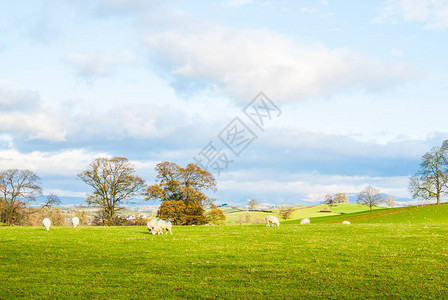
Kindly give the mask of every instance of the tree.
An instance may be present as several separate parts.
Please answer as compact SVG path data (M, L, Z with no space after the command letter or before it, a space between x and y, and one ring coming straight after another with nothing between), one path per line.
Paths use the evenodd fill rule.
M35 197L40 196L42 192L41 184L39 176L29 170L8 169L10 170L0 171L0 222L10 225L14 224L18 221L19 217L24 215L27 203L35 200Z
M246 216L243 214L239 214L238 217L237 223L241 225L246 221Z
M102 207L102 214L103 224L112 225L117 210L121 209L121 205L131 198L140 195L144 187L144 180L137 176L133 165L129 162L127 158L121 157L114 157L110 158L97 158L90 164L87 170L77 175L80 179L93 188L92 194L87 194L86 202L90 205L96 205Z
M446 190L448 183L448 140L444 140L442 147L433 147L430 151L423 155L419 170L417 171L415 175L410 177L409 190L415 200L416 199L421 198L427 200L436 199L438 205L439 203L440 205L442 196L447 194Z
M334 202L332 195L328 194L327 193L324 197L324 204L332 205Z
M249 207L250 209L254 209L259 205L256 199L252 199L249 203Z
M163 162L156 165L155 169L158 174L156 179L158 183L148 187L145 192L145 200L158 200L162 201L161 206L157 214L158 217L163 218L169 211L172 219L167 218L175 225L203 224L207 221L205 215L205 208L215 200L208 197L203 192L208 190L212 191L216 191L216 181L212 174L193 164L188 164L185 169L176 164L171 162Z
M387 206L388 207L390 208L395 207L395 200L396 198L388 196L384 199L384 201Z
M252 215L251 213L247 211L245 215L245 223L250 223L252 219Z
M218 208L215 204L211 204L210 206L210 210L206 213L206 216L208 223L218 225L225 224L226 217L222 210Z
M349 201L346 193L338 193L334 195L334 202L337 203L349 203Z
M294 211L292 207L288 207L290 208L284 208L280 210L279 209L279 214L281 218L285 220L289 219L293 211Z
M366 188L362 190L360 194L358 196L357 203L369 206L370 210L370 213L372 213L372 206L376 206L384 201L380 193L379 189L375 188L371 186L367 186Z
M88 216L87 211L83 210L81 210L76 212L75 216L78 217L80 226L87 225L88 221Z

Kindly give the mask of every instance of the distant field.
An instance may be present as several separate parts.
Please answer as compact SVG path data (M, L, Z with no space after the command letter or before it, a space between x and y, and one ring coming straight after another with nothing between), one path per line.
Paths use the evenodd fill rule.
M279 228L267 228L263 225L247 226L214 226L174 227L174 235L155 236L149 235L144 227L52 227L48 233L36 227L0 227L0 281L0 299L23 298L65 298L69 297L131 299L151 298L164 299L183 298L206 299L237 299L358 298L382 299L391 298L446 298L448 294L448 238L448 227L444 224L354 224L347 226L340 224L313 224L306 226L282 224Z
M400 208L390 211L378 214L370 218L362 219L355 221L361 223L402 223L406 224L431 223L448 223L448 205L447 203L439 205L429 205L408 207L404 208Z
M300 222L303 218L307 218L326 217L330 216L339 215L342 213L348 214L350 213L365 212L369 211L370 212L368 207L363 205L355 204L339 204L335 207L330 207L327 205L322 204L317 206L307 207L293 207L294 211L289 219L293 221L288 221L286 222L295 223ZM226 214L227 224L236 223L240 214L245 214L248 212L245 210L239 210L234 208L230 208L222 211ZM278 213L279 209L273 209L272 213L258 212L249 211L252 216L252 220L257 219L264 219L268 215L273 215L277 217L281 222L283 221ZM380 210L385 209L380 207L374 207L374 210ZM320 212L320 210L330 211L332 212Z

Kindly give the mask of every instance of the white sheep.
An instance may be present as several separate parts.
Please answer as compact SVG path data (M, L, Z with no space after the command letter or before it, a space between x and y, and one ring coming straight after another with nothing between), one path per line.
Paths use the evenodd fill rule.
M155 235L156 233L161 234L163 234L163 230L167 231L166 232L165 234L169 233L167 232L169 231L172 236L172 230L171 232L172 226L172 225L170 221L166 220L159 220L156 225L152 231L152 234Z
M308 218L306 218L302 220L301 221L300 223L301 225L310 224L310 219Z
M79 221L80 222L78 217L74 216L76 217L72 217L71 220L73 227L77 228L76 227L79 225Z
M274 216L273 216L270 215L265 218L266 222L266 226L270 227L270 223L272 223L272 226L277 225L275 226L279 227L279 223L278 219Z
M44 218L42 222L43 228L43 230L47 230L48 231L51 225L51 220L48 218Z
M342 224L348 225L352 224L348 221L343 221Z
M162 220L158 218L159 219L154 219L148 222L147 224L147 228L150 234L152 232L156 225L158 221Z

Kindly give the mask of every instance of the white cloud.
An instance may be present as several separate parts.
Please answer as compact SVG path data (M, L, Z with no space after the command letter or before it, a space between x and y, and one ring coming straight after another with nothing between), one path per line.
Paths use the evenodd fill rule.
M385 3L382 13L372 21L380 23L396 20L397 16L407 22L420 22L424 23L426 29L434 29L443 30L448 28L448 1L444 0L390 0Z
M277 33L259 30L237 30L216 27L203 30L199 29L186 31L178 30L164 31L147 35L146 43L150 51L159 58L161 64L176 80L187 86L212 86L217 90L222 91L240 99L249 100L261 90L272 97L281 100L295 100L315 95L319 93L333 93L352 88L376 88L386 86L411 77L415 72L408 67L396 64L389 65L381 61L355 53L347 49L330 49L321 44L301 45L293 39Z
M95 76L109 76L120 66L131 64L136 62L137 58L134 54L127 52L120 55L115 56L105 55L97 53L81 54L73 54L68 56L68 61L74 64L77 70L77 75L89 79Z
M245 6L244 5L250 4L254 1L252 0L228 0L224 2L225 7L226 6L233 7Z
M130 13L141 12L154 7L157 3L161 3L163 1L155 0L101 0L98 4L96 10L100 15L112 15L116 14L118 15Z
M274 178L269 178L269 170L257 170L229 172L224 174L223 178L219 180L219 189L224 191L228 190L238 194L260 194L268 197L272 197L310 202L319 202L323 200L325 194L332 194L340 192L351 193L359 193L365 186L370 185L374 186L380 189L381 193L389 194L401 197L408 197L407 187L409 181L408 176L375 177L369 176L352 176L332 175L315 173L286 174L278 176L278 172L274 172L277 176Z
M401 51L397 49L393 49L390 51L390 55L396 57L402 57L402 55L403 55Z
M66 130L62 127L60 118L43 100L37 92L21 90L9 83L0 83L0 133L19 133L24 134L31 139L42 139L54 141L64 141L66 134Z
M83 149L74 149L56 152L49 152L35 151L28 153L23 153L15 149L4 149L0 151L0 164L3 169L11 169L15 168L22 169L29 169L34 171L39 175L56 175L71 176L75 177L77 173L81 172L85 168L97 157L108 157L107 153L95 153L89 152Z

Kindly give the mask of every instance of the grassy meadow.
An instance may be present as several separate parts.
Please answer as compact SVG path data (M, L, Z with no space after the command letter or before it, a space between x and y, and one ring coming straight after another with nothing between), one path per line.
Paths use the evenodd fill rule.
M172 235L150 236L145 227L52 227L49 232L37 227L0 227L0 257L1 273L0 299L21 298L90 298L133 299L142 298L165 299L187 298L228 299L256 299L260 298L277 299L320 298L348 299L413 298L448 298L448 223L390 224L313 224L306 226L284 223L278 228L268 228L263 225L243 226L195 226L175 227Z
M335 206L331 207L325 204L308 207L298 206L300 207L293 207L293 211L290 217L291 221L287 222L294 223L299 223L304 218L326 218L330 216L341 216L341 213L345 214L362 213L371 213L368 207L363 205L357 204L340 203ZM226 216L226 220L227 224L234 224L238 223L238 217L247 213L251 214L251 223L265 223L264 218L269 215L274 215L282 222L279 212L280 209L272 209L271 212L253 211L249 211L242 209L238 209L230 207L222 209ZM380 211L386 209L382 207L373 207L374 211Z

